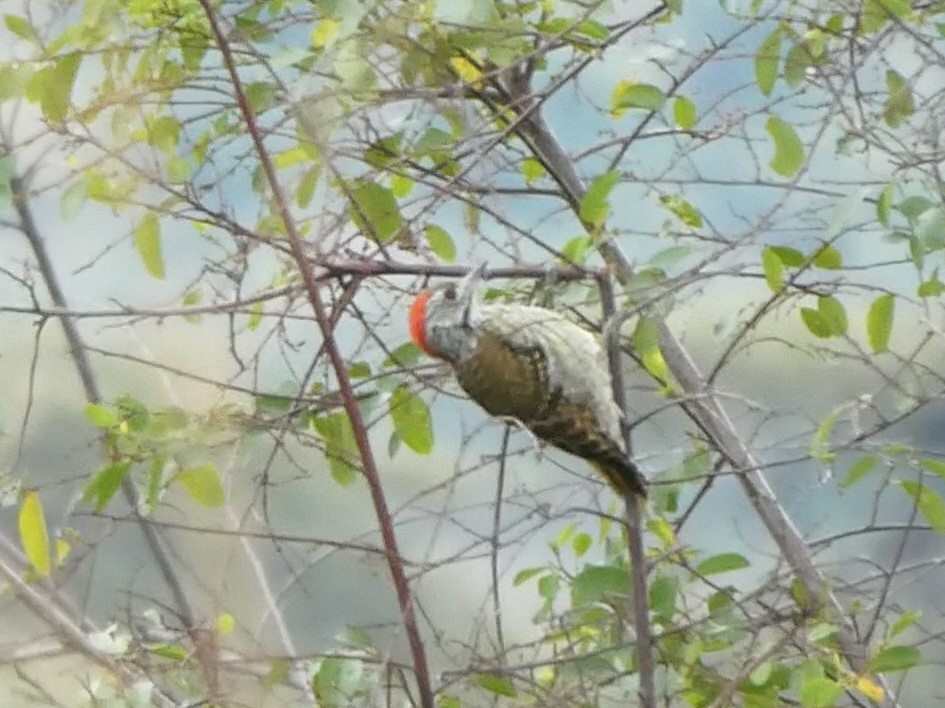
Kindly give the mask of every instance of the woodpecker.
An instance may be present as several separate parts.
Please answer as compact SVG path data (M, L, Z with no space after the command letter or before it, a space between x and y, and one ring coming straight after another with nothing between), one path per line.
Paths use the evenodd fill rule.
M462 389L492 416L515 418L539 438L587 461L625 498L646 497L645 478L627 455L620 428L621 412L613 397L611 378L604 351L596 337L556 312L545 308L512 304L484 304L476 301L476 287L483 278L485 267L479 267L458 283L449 283L418 293L409 311L410 336L426 354L449 362Z

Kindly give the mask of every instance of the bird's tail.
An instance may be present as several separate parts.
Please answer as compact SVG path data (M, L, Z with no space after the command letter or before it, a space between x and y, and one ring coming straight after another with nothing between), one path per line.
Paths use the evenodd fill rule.
M613 459L602 462L595 461L591 463L614 489L624 497L635 496L643 499L647 498L646 480L639 468L629 459L623 458L619 460Z

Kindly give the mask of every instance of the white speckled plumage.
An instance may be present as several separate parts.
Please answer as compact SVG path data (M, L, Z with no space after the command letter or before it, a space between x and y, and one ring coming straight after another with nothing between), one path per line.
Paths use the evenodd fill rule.
M429 354L450 362L461 387L490 414L518 419L538 437L591 463L621 495L646 497L646 479L628 456L621 431L621 412L614 399L609 368L604 350L597 338L561 314L550 309L512 304L484 304L476 301L476 287L483 274L479 268L458 284L452 282L418 294L410 310L410 333L419 346Z
M560 390L563 398L574 403L588 405L594 412L602 431L623 452L625 448L620 426L621 412L613 397L611 378L605 352L597 337L556 311L538 307L506 304L479 304L470 310L469 321L472 337L467 343L465 355L472 353L476 347L475 337L477 332L490 332L501 337L517 348L539 347L546 355L549 387Z

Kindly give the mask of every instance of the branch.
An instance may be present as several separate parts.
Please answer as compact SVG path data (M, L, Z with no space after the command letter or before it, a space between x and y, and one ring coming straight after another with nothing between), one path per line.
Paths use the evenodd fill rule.
M648 569L644 542L643 499L631 494L625 500L625 514L629 554L637 657L640 686L640 705L648 708L656 706L655 673L652 630L649 616L647 578ZM605 342L615 398L622 413L621 427L624 434L627 455L632 457L631 435L628 425L626 394L627 390L622 368L619 331L618 327L605 328ZM609 278L601 277L599 281L603 314L607 322L613 321L617 311L614 289Z
M338 382L354 435L383 539L386 557L399 603L402 619L410 647L421 707L434 708L435 704L424 647L417 622L413 600L407 581L394 530L392 519L383 490L364 421L344 362L332 332L332 325L324 304L312 264L306 252L303 239L298 230L252 109L249 105L230 45L222 30L210 0L200 0L213 34L238 102L241 113L288 236L292 252L300 271L307 295L323 338L323 347L328 356Z
M121 486L123 494L141 528L148 546L173 597L176 609L184 624L189 628L196 625L195 615L178 575L171 562L172 551L169 543L149 519L140 513L138 492L132 480L126 477ZM29 243L37 260L40 272L55 306L60 311L69 312L69 307L44 242L33 217L24 183L19 177L14 176L10 181L12 201L19 219L19 227ZM71 357L79 375L87 400L93 403L101 402L102 398L88 358L86 345L71 315L62 315L60 319L70 351Z
M745 441L741 439L726 411L681 344L657 312L650 315L657 323L660 331L661 350L687 401L681 404L686 413L704 429L716 447L734 468L743 472L737 476L746 495L790 566L803 585L813 609L827 609L838 622L838 643L845 660L854 672L863 673L867 668L868 649L857 637L840 603L817 566L793 521L778 501L761 470L761 465ZM514 129L535 152L552 177L562 189L571 208L577 215L586 190L574 164L555 137L537 108L538 101L525 102L520 94L527 87L516 85L509 105L520 115ZM613 240L606 240L600 246L600 253L620 284L627 285L634 274L632 267ZM883 681L887 696L892 695Z

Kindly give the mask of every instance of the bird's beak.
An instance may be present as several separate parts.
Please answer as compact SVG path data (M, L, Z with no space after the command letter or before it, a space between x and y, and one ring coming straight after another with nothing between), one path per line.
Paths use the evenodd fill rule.
M483 279L487 268L485 262L471 271L462 279L458 285L458 301L464 304L463 317L463 324L469 326L469 321L470 311L474 300L476 291L479 284Z
M471 301L472 298L479 284L484 278L488 266L484 262L469 272L460 282L457 287L460 301Z

